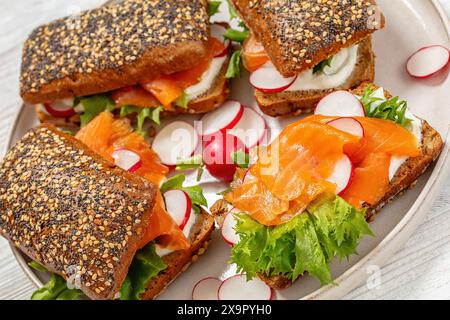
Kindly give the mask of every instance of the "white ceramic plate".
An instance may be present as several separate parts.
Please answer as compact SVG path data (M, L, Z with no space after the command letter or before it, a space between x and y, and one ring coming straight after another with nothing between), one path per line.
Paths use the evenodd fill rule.
M332 271L337 285L320 287L318 281L310 277L303 277L287 290L277 292L277 299L328 299L341 297L360 284L368 277L372 265L380 266L400 248L423 219L434 200L440 187L447 176L450 167L448 127L450 123L450 80L448 72L429 80L414 80L405 73L405 63L409 55L421 47L432 44L441 44L449 47L449 28L447 19L436 1L412 0L378 0L379 4L386 17L387 25L385 29L376 33L374 37L374 50L377 56L376 83L407 100L414 113L430 122L441 134L446 141L446 145L439 160L419 181L416 187L383 209L372 226L377 237L364 239L358 250L360 254L341 264L332 263ZM234 273L233 268L227 264L230 249L217 231L213 233L213 240L206 254L169 286L159 299L190 299L192 288L198 280L210 276L225 278ZM10 135L11 144L22 136L27 130L37 124L33 109L24 106ZM253 97L253 90L248 83L248 78L245 74L240 80L232 82L232 97L258 110ZM213 205L217 191L221 191L227 187L206 176L201 184L207 194L209 205ZM46 280L45 276L28 268L25 257L18 250L13 249L18 260L26 273L38 287ZM273 119L265 117L270 126L272 139L287 124L300 118ZM198 117L184 116L184 120L193 121ZM187 178L194 185L194 173Z

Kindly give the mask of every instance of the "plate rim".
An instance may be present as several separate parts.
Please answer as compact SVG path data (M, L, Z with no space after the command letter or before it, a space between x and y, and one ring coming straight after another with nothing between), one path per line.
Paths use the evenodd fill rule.
M440 188L450 173L450 124L444 139L444 148L426 184L411 208L398 223L383 239L380 243L361 259L334 280L334 285L326 285L303 297L297 300L337 299L344 296L363 282L367 277L363 270L371 261L373 265L383 266L385 262L395 254L411 236L411 235L423 221L428 209L432 206ZM42 287L43 283L29 266L20 250L15 247L12 243L8 243L14 257L22 270L34 285L38 288ZM12 145L14 133L17 127L19 119L25 104L22 104L14 116L12 124L7 134L7 142L0 154L5 155ZM439 17L450 42L450 20L438 0L430 0ZM410 222L414 217L415 226ZM339 288L339 292L337 292L336 288Z

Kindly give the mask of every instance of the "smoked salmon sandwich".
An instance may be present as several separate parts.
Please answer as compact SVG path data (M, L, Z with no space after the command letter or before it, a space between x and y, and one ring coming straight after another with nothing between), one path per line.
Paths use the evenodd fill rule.
M262 111L271 116L278 116L311 112L315 106L324 96L333 91L354 89L366 81L373 82L375 57L372 48L371 34L384 27L384 18L379 8L374 0L363 1L357 0L335 0L331 1L311 0L294 1L288 0L263 0L259 1L241 0L231 0L235 8L245 24L250 30L250 35L243 44L242 59L244 66L250 73L250 81L255 89L255 97Z
M249 168L238 171L228 193L211 209L219 220L228 219L222 226L222 234L233 243L230 263L237 264L237 270L246 274L249 279L258 276L273 288L284 289L306 273L318 278L322 284L333 283L329 265L336 257L340 259L347 258L356 253L360 240L365 236L374 236L368 223L374 218L374 214L401 192L413 186L425 170L439 155L443 146L440 135L425 121L415 116L408 110L407 102L392 96L382 88L366 84L352 92L337 91L328 95L318 103L315 114L288 125L270 145L260 148L257 158Z
M20 82L20 93L25 102L35 106L41 121L67 127L84 126L100 112L110 110L123 116L138 117L142 121L148 119L158 123L160 113L205 113L221 105L228 95L226 72L229 64L229 43L222 35L225 28L218 25L210 25L206 0L124 0L43 25L34 30L24 44Z
M129 119L115 119L109 110L101 113L78 132L76 137L62 131L50 124L43 124L31 130L11 148L0 165L0 234L33 260L28 264L39 271L48 273L51 280L31 295L34 300L65 300L86 297L93 299L153 299L172 281L205 251L214 227L214 219L201 208L207 203L199 186L183 186L184 176L176 176L166 180L168 168L162 165L158 158L141 135L132 130Z

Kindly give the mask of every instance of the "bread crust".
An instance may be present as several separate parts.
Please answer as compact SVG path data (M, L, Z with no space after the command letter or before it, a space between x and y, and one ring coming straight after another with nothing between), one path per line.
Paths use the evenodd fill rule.
M313 112L316 106L321 99L330 93L339 90L349 90L354 89L365 82L373 82L375 77L375 57L372 48L371 36L361 41L358 51L358 60L355 68L353 72L346 82L340 86L332 89L324 90L312 90L292 92L287 91L276 93L265 93L261 91L255 90L255 98L262 112L270 116L275 117L289 115L295 115Z
M286 77L294 76L303 71L311 68L331 56L337 53L343 48L348 47L363 40L377 30L384 27L385 20L374 0L363 1L353 0L341 0L324 3L320 0L297 1L283 0L233 0L234 5L244 21L263 45L272 62L281 74Z
M53 126L42 125L36 129L32 129L9 151L0 165L0 233L31 258L41 264L48 270L66 279L79 274L82 291L92 299L112 299L121 286L136 252L143 239L155 201L157 187L149 181L125 171L108 162L73 137L60 131Z
M389 189L383 198L378 201L374 206L366 204L363 206L366 210L366 221L372 221L380 210L397 196L402 194L406 190L415 186L416 182L432 162L438 158L443 148L443 142L439 133L423 119L422 130L422 136L421 155L407 159L405 163L400 167L390 183ZM286 289L294 283L291 280L281 275L269 276L262 274L257 274L266 284L275 289L279 290ZM226 210L226 202L223 200L214 205L211 210L219 220ZM359 87L351 92L360 96L368 84L363 84ZM387 98L392 97L390 93L385 90L385 94Z
M141 299L146 300L153 299L163 292L166 287L180 274L186 270L190 265L198 260L199 256L203 255L208 246L210 240L211 234L214 230L215 226L213 217L202 209L197 221L190 233L189 239L191 243L191 247L187 250L177 251L163 257L164 262L169 266L155 278L150 281L147 285L145 292L141 295Z
M153 79L160 76L191 68L203 57L207 54L206 43L209 37L207 5L205 0L189 0L181 2L174 0L127 0L81 13L77 28L70 27L74 22L72 17L57 20L34 30L24 44L21 75L21 96L26 102L34 104L72 97L77 97L106 92Z

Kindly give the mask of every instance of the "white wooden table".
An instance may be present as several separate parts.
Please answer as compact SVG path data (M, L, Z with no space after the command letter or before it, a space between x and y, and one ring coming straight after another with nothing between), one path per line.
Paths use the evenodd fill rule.
M364 285L350 293L346 298L351 299L450 299L450 181L448 181L427 217L426 221L421 225L401 251L396 254L382 270L381 285L373 289L369 289ZM21 103L18 91L18 84L21 50L21 44L33 28L50 20L101 4L105 0L15 0L15 1L0 1L0 11L2 15L0 22L0 99L2 105L0 116L0 151L5 147L7 133L12 125L13 120ZM28 299L35 288L17 264L6 241L0 238L0 299ZM450 18L450 0L441 0L445 6Z

